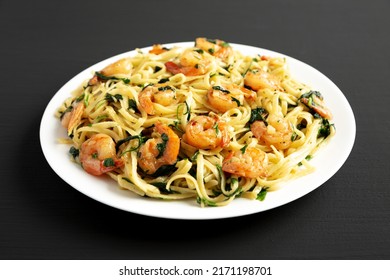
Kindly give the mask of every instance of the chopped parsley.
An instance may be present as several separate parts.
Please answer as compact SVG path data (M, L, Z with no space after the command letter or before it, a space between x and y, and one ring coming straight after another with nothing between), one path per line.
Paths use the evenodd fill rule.
M163 155L166 148L167 143L169 139L168 135L164 133L161 135L161 139L164 141L162 143L158 143L156 147L159 152L159 153L156 158L160 158Z
M121 94L117 94L113 95L108 93L106 93L105 100L109 102L110 103L116 102L120 100L123 100L123 98Z
M115 163L113 159L111 158L106 158L107 159L104 159L103 164L106 168L107 167L115 166Z
M325 138L329 136L331 132L331 128L333 126L334 128L334 124L330 124L329 120L324 118L322 118L322 122L320 127L318 131L318 136L316 137L323 137Z
M262 188L261 190L257 195L256 199L260 201L264 201L264 200L266 197L268 190L267 192L267 188Z
M215 207L217 206L216 202L214 202L204 198L202 198L198 196L196 200L198 204L208 206Z
M243 146L240 150L242 154L245 154L246 150L248 146L247 144Z
M230 92L231 91L227 90L220 86L213 86L212 89L220 91L224 93L229 94Z
M192 162L196 161L197 158L199 154L199 150L198 150L191 156L190 161Z
M126 177L122 177L122 181L123 180L129 183L134 184L130 179Z
M241 106L241 102L236 98L235 97L231 97L232 101L233 101L237 103L237 107L240 107Z
M78 149L73 146L71 147L70 148L69 153L71 154L74 159L79 156L79 149Z
M97 123L108 118L108 115L101 115L97 117L96 116L95 123Z
M306 99L308 99L308 103L307 104L309 107L315 105L314 98L316 97L320 99L321 100L323 100L323 98L322 94L318 91L316 91L310 90L310 91L303 94L299 97L299 100Z
M223 173L222 166L218 164L216 164L216 165L218 172L219 176L219 180L222 180L223 177Z
M60 120L62 120L62 119L66 113L71 112L73 110L73 106L71 105L69 106L65 109L66 110L62 112L60 116Z
M218 122L216 122L213 127L215 129L216 135L219 135L220 131L219 129Z
M168 82L169 82L169 78L163 78L159 80L158 83L161 84Z
M169 127L173 128L182 133L184 133L184 131L179 127L180 121L177 121L177 120L172 123L174 124L169 124Z
M129 99L128 103L129 102L128 110L132 109L133 110L137 113L139 113L139 112L136 101L133 99Z
M159 86L158 91L163 91L170 90L174 91L174 89L170 86L163 86L165 87L160 87Z
M130 83L130 79L126 78L120 78L113 76L106 76L103 74L99 72L95 72L95 74L99 79L104 81L111 80L120 80L124 82L125 84L129 84Z
M115 149L116 147L116 151L118 151L119 147L123 144L135 139L139 140L138 141L138 145L134 147L132 147L128 150L123 152L122 155L125 153L135 151L146 141L145 137L144 137L140 135L132 135L134 136L129 136L123 139L119 140L116 144Z
M257 107L256 109L251 110L251 114L249 122L251 124L256 121L263 121L267 126L267 121L266 123L265 118L268 113L265 109L261 107Z
M191 113L190 107L186 101L184 102L187 110L184 114L183 112L183 115L189 114L187 116L187 121L189 121L191 117L190 113Z
M217 44L217 40L213 39L206 39L207 41L213 44Z
M305 160L309 161L310 160L314 157L311 155L307 155L305 158ZM298 166L302 166L302 162L300 162L299 161Z
M294 131L291 136L291 141L293 142L298 139L298 134Z

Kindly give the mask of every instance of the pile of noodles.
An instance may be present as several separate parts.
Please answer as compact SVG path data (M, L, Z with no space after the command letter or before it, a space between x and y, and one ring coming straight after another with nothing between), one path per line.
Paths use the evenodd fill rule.
M312 92L310 88L296 80L290 75L286 59L279 57L248 56L239 52L226 43L232 51L230 55L223 59L213 56L212 50L206 51L210 64L205 73L193 76L168 71L166 63L171 61L179 65L180 57L185 49L200 50L196 47L173 47L157 53L139 50L130 59L132 67L131 73L120 73L110 76L104 76L101 72L91 73L91 77L97 74L98 82L92 84L88 79L66 100L58 110L57 117L62 118L66 112L70 112L76 103L83 102L84 110L78 124L69 131L69 138L60 140L64 143L70 144L72 157L76 163L80 163L78 153L81 145L93 135L100 133L110 136L117 145L116 156L124 161L124 165L106 173L122 188L129 190L141 196L171 200L193 198L202 206L219 206L226 205L238 197L263 200L268 191L276 190L283 182L305 175L314 171L310 161L320 147L331 139L335 132L334 126L301 101L302 95ZM207 99L207 92L215 85L233 84L245 88L244 80L245 74L252 69L261 69L277 78L281 85L280 89L265 88L257 90L254 99L237 102L237 106L222 113L212 108ZM154 126L158 122L168 125L180 137L180 151L174 164L160 167L154 174L148 174L138 166L139 149L148 138ZM229 125L230 142L226 147L211 149L198 149L182 140L188 124L195 116L215 116ZM269 115L278 115L288 122L292 130L291 145L283 150L264 144L253 135L250 126L253 119L259 111L263 114L264 122ZM249 147L255 147L264 151L266 158L266 175L255 178L248 178L224 172L222 168L226 155L235 151L245 152ZM176 100L167 106L154 103L154 115L148 115L140 105L139 94L145 87L160 84L175 90Z

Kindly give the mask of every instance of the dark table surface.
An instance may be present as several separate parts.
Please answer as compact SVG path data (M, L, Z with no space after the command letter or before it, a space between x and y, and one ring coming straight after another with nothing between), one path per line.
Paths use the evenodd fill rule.
M389 85L390 77L390 2L386 0L311 1L253 0L197 1L148 0L136 1L34 1L2 0L0 4L0 72L1 90L0 129L1 133L0 242L0 259L390 259L390 151ZM190 41L199 36L223 39L227 41L266 48L292 56L313 66L330 78L344 93L354 111L357 127L357 136L351 155L341 169L321 187L296 201L269 211L242 217L202 221L173 220L149 217L126 212L104 205L85 196L60 179L49 166L41 150L39 138L39 126L44 109L52 97L65 82L90 65L119 53L157 43Z

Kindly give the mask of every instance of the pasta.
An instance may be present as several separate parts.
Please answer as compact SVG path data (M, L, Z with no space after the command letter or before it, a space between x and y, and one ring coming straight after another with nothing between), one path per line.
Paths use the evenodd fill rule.
M87 172L94 176L108 175L122 188L132 191L138 195L167 200L194 199L203 207L227 205L237 197L263 200L267 192L277 190L282 183L315 171L309 161L320 148L334 136L335 130L330 110L326 107L321 93L292 78L285 57L251 56L240 53L225 41L197 38L193 47L173 47L169 49L161 45L155 45L147 51L138 50L135 55L121 59L92 74L92 78L84 82L58 109L57 116L70 137L60 141L70 145L71 158Z

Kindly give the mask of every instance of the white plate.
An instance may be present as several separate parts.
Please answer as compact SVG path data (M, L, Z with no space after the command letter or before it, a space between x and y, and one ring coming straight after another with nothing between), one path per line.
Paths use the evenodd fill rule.
M195 199L182 201L163 201L138 196L129 191L121 190L114 181L106 177L96 177L88 174L79 166L71 162L68 155L69 146L57 143L57 139L66 136L66 132L61 126L59 120L54 117L57 108L70 96L70 92L75 89L85 80L91 77L93 71L97 71L120 58L135 55L135 50L112 57L94 65L83 71L70 80L56 93L47 106L43 115L40 128L40 139L43 152L48 162L55 172L66 182L77 190L98 201L116 208L131 212L149 216L179 219L214 219L241 216L271 209L293 201L307 194L322 185L338 171L347 159L352 149L355 139L356 127L353 112L346 98L337 86L319 71L304 63L288 56L268 50L239 44L230 44L236 49L247 55L256 55L256 54L285 57L290 68L291 74L294 78L309 85L312 89L320 91L324 96L326 103L333 113L336 130L336 134L332 141L320 151L310 162L317 168L315 172L299 179L284 184L280 190L268 193L265 201L250 200L239 197L227 206L202 208L196 203ZM174 45L185 47L193 46L193 42L163 44L169 48Z

